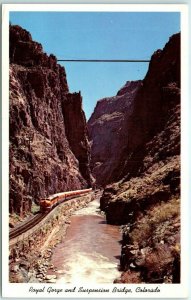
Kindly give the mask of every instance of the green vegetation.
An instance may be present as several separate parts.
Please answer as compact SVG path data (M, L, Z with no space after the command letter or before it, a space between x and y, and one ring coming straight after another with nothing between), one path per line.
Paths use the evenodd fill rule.
M36 204L33 202L31 208L32 215L33 214L35 214L40 211L40 206Z

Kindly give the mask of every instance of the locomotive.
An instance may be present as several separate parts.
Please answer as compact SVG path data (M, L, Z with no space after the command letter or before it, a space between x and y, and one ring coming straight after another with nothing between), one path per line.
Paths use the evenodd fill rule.
M46 198L42 198L39 200L40 208L41 212L50 210L57 205L67 200L80 196L84 194L86 194L92 191L92 188L88 188L90 189L77 190L73 191L63 192L55 194L52 195Z

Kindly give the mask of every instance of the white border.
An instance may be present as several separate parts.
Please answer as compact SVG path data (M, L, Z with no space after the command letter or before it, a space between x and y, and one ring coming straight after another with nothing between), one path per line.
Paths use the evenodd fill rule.
M165 4L167 5L161 4L25 4L27 5L19 4L3 4L3 10L8 11L6 12L13 11L42 11L65 12L63 11L74 12L76 11L81 12L118 12L152 12L156 11L167 12L173 12L186 11L187 4Z
M4 228L2 228L3 253L2 258L2 273L3 275L2 290L3 297L20 298L26 297L31 298L35 297L46 298L50 298L54 297L59 298L122 298L177 298L188 297L188 244L187 239L188 235L188 202L189 182L188 163L189 159L188 146L188 139L189 133L188 126L189 118L188 114L189 110L188 95L188 11L187 4L176 5L172 4L83 4L2 4L2 39L3 51L2 68L3 72L2 77L2 85L3 89L2 94L2 141L3 147L2 151L3 157L2 165L3 175L2 193L3 197L2 210L7 213L2 213L2 224L4 224ZM160 284L156 285L150 284L140 285L141 287L152 288L158 286L161 290L160 294L136 293L131 294L117 293L108 293L110 294L98 293L94 294L62 293L60 295L44 293L41 295L32 294L28 292L30 286L37 288L41 288L45 285L45 289L51 284L17 284L9 283L8 258L8 227L5 225L8 224L8 202L9 160L8 154L9 136L9 101L8 97L9 93L9 59L8 54L9 44L8 40L9 34L9 11L46 11L95 12L93 11L101 12L151 12L155 11L166 12L181 12L181 72L182 78L181 83L182 87L181 116L181 173L181 210L182 222L181 241L182 254L181 271L181 284ZM134 289L139 285L131 284L125 285L121 284L101 285L91 285L87 284L86 288L110 288L111 291L115 285L120 288L126 287ZM51 286L55 288L65 289L66 286L56 284ZM67 288L74 287L74 285L68 285Z

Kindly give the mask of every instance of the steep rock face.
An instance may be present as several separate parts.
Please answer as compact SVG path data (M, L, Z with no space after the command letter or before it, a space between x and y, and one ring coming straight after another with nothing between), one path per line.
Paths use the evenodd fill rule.
M114 224L124 224L132 220L136 219L137 215L151 206L162 201L167 201L173 196L177 197L180 193L180 155L179 157L180 149L180 105L174 101L173 107L169 111L169 119L164 129L149 142L145 146L147 154L145 156L142 162L139 172L136 177L133 177L129 180L124 179L114 184L108 185L105 189L100 203L101 209L106 211L107 222Z
M126 123L126 127L129 133L126 147L121 157L121 163L115 171L115 176L119 181L106 187L101 200L101 207L106 213L107 222L114 224L126 224L123 228L123 237L121 257L121 268L123 272L121 279L115 282L175 283L180 282L180 34L173 35L162 51L157 51L152 57L148 72L134 100L134 108L131 116Z
M180 34L176 34L171 37L169 41L165 46L163 50L156 51L152 57L148 72L134 100L134 105L132 114L128 119L124 120L128 134L128 139L125 143L124 150L120 158L120 163L115 171L116 173L116 178L121 179L120 184L134 177L140 176L156 164L169 158L178 157L180 153ZM116 194L116 183L114 189L108 186L109 194L111 188L112 194ZM103 197L101 205L104 209L106 202Z
M90 187L93 182L93 178L90 171L90 151L89 142L87 136L87 131L86 120L85 115L82 109L82 98L80 93L76 93L70 94L67 95L67 99L62 107L65 124L66 135L69 142L70 147L72 151L78 160L79 162L79 169L82 175L87 182Z
M120 158L124 150L125 140L126 142L128 133L124 125L125 125L124 120L129 118L132 112L133 106L133 101L141 85L141 81L134 81L128 82L120 89L116 96L108 98L103 99L98 101L94 112L88 122L88 127L89 135L91 143L91 165L92 171L96 179L97 186L104 186L109 183L114 181L115 179L112 175L114 171L120 163Z
M176 89L180 89L180 34L175 34L170 38L168 43L165 46L163 50L156 51L151 58L148 72L143 82L142 86L137 93L132 114L130 118L126 118L125 123L126 129L128 133L128 137L125 143L124 150L120 158L120 163L112 175L118 180L119 180L125 177L129 178L136 175L139 169L146 152L145 145L151 138L163 129L169 117L169 110L172 105L173 99L176 101L177 97ZM174 89L176 94L174 98Z
M30 210L32 201L38 201L38 197L43 197L53 193L68 190L85 188L90 184L90 178L88 162L89 160L89 147L87 142L86 127L86 123L81 105L81 98L77 98L74 105L72 98L73 96L69 92L64 68L57 64L56 59L53 55L49 56L42 51L42 46L32 40L31 35L25 30L18 26L10 26L10 213L16 212L21 215ZM68 139L69 131L72 126L72 120L69 121L65 116L70 108L67 104L71 102L74 110L76 104L76 112L73 121L81 125L78 132L79 133L77 143L80 145L77 150L70 146ZM80 165L83 159L86 163L82 169Z

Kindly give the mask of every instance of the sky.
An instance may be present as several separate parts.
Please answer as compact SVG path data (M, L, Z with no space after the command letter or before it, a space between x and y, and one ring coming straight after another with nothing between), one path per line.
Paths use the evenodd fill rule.
M149 60L156 49L162 49L168 41L171 35L180 31L180 12L10 12L10 21L12 25L19 25L30 32L34 40L42 44L44 51L48 54L53 54L59 59L138 59ZM114 96L117 92L127 81L143 79L148 69L148 63L98 63L66 62L58 62L65 67L70 92L76 92L80 91L83 98L83 107L87 120L91 115L99 99L107 97Z

